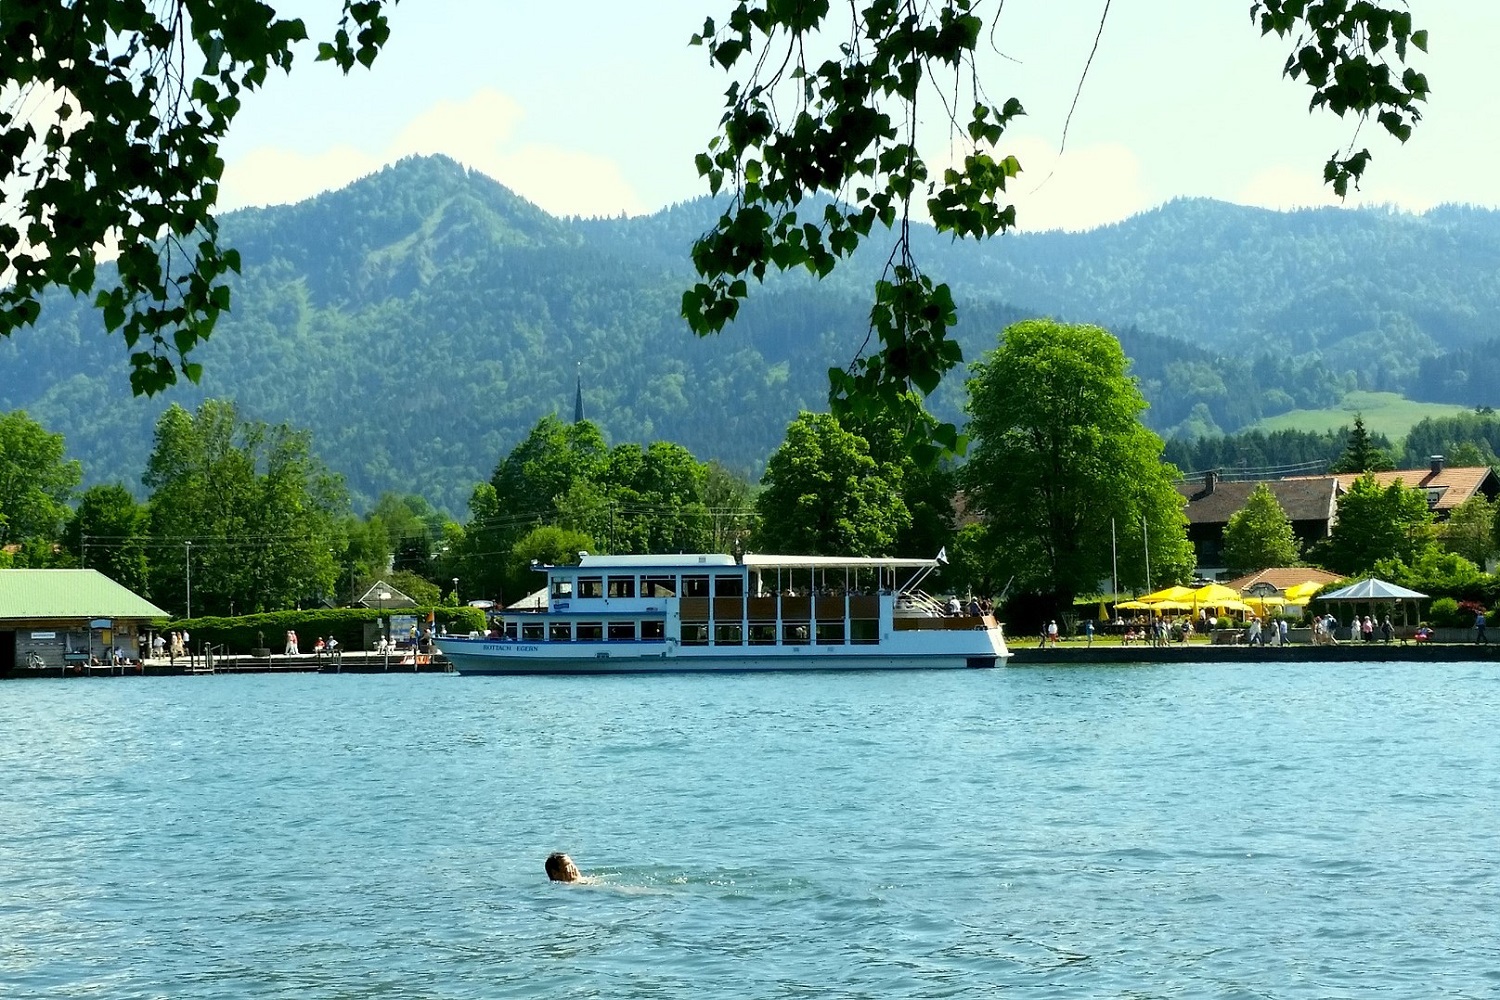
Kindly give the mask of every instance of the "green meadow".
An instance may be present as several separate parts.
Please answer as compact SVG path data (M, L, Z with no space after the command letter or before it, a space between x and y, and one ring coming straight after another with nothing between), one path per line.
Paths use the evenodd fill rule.
M1451 404L1416 402L1394 392L1361 391L1349 392L1337 406L1317 410L1297 409L1261 420L1253 427L1266 432L1285 430L1328 431L1352 425L1356 413L1361 414L1366 428L1373 434L1384 434L1395 444L1405 437L1413 425L1427 418L1447 417L1469 411L1465 407Z

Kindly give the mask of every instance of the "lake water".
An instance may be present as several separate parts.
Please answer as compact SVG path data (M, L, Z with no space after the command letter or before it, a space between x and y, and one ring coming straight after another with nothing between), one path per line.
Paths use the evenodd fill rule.
M28 998L965 997L1493 997L1500 993L1500 672L1485 664L1309 665L1025 668L967 672L578 678L464 678L443 675L236 677L31 681L0 684L0 998ZM599 885L548 884L541 859L566 849Z

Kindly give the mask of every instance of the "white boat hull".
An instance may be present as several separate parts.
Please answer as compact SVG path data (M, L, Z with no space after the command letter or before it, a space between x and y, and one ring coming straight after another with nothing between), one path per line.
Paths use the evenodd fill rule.
M439 648L458 673L480 675L658 673L667 672L834 671L991 668L1010 655L998 630L991 633L949 633L941 638L964 636L967 641L946 648L895 650L886 645L865 647L844 645L717 648L703 647L682 648L670 643L533 644L482 639L439 639Z

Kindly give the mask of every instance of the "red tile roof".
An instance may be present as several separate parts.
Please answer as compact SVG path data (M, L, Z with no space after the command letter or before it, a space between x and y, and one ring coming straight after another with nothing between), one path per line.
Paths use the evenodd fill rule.
M1444 468L1434 474L1430 468L1372 473L1382 488L1399 481L1406 487L1429 491L1438 490L1442 491L1430 505L1434 511L1450 511L1478 493L1491 497L1500 492L1500 481L1489 466ZM1345 476L1344 488L1347 489L1358 476Z
M1280 591L1284 591L1289 587L1306 582L1330 583L1342 578L1337 575L1320 569L1308 567L1285 567L1265 569L1230 581L1224 582L1224 586L1242 592L1255 583L1268 583Z

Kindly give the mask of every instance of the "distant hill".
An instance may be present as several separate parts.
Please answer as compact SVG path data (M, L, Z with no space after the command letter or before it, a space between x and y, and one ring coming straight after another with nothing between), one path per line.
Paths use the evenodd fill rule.
M704 198L636 219L554 219L494 181L441 157L410 158L344 188L295 205L230 213L221 225L245 262L231 314L195 356L205 367L203 382L150 401L130 397L119 339L106 337L93 310L62 295L49 300L40 326L0 343L0 409L25 408L50 429L62 432L92 481L120 480L137 489L156 416L173 400L190 407L206 396L234 397L247 417L311 427L319 451L365 501L388 489L418 492L457 514L471 489L545 412L571 413L575 371L582 373L586 409L614 441L666 438L746 471L757 470L799 408L825 407L827 367L846 364L865 338L871 283L885 257L872 249L823 284L794 274L758 290L730 332L702 341L677 316L691 241L717 217L718 205ZM1353 388L1403 390L1425 359L1468 349L1500 331L1500 215L1476 210L1439 209L1422 216L1332 210L1279 214L1203 201L1180 201L1094 233L1008 236L977 247L919 233L923 265L954 285L963 313L958 335L971 360L990 347L1005 324L1039 313L1104 324L1119 334L1152 407L1147 419L1164 432L1197 435L1236 430L1278 413L1331 406ZM940 389L934 406L951 419L960 416L962 377Z
M1383 435L1395 442L1403 441L1410 429L1423 420L1455 416L1470 411L1461 406L1413 401L1393 393L1358 391L1351 393L1336 406L1317 410L1295 410L1259 421L1253 428L1268 432L1283 430L1330 431L1351 426L1356 414L1360 415L1366 428L1372 433Z

